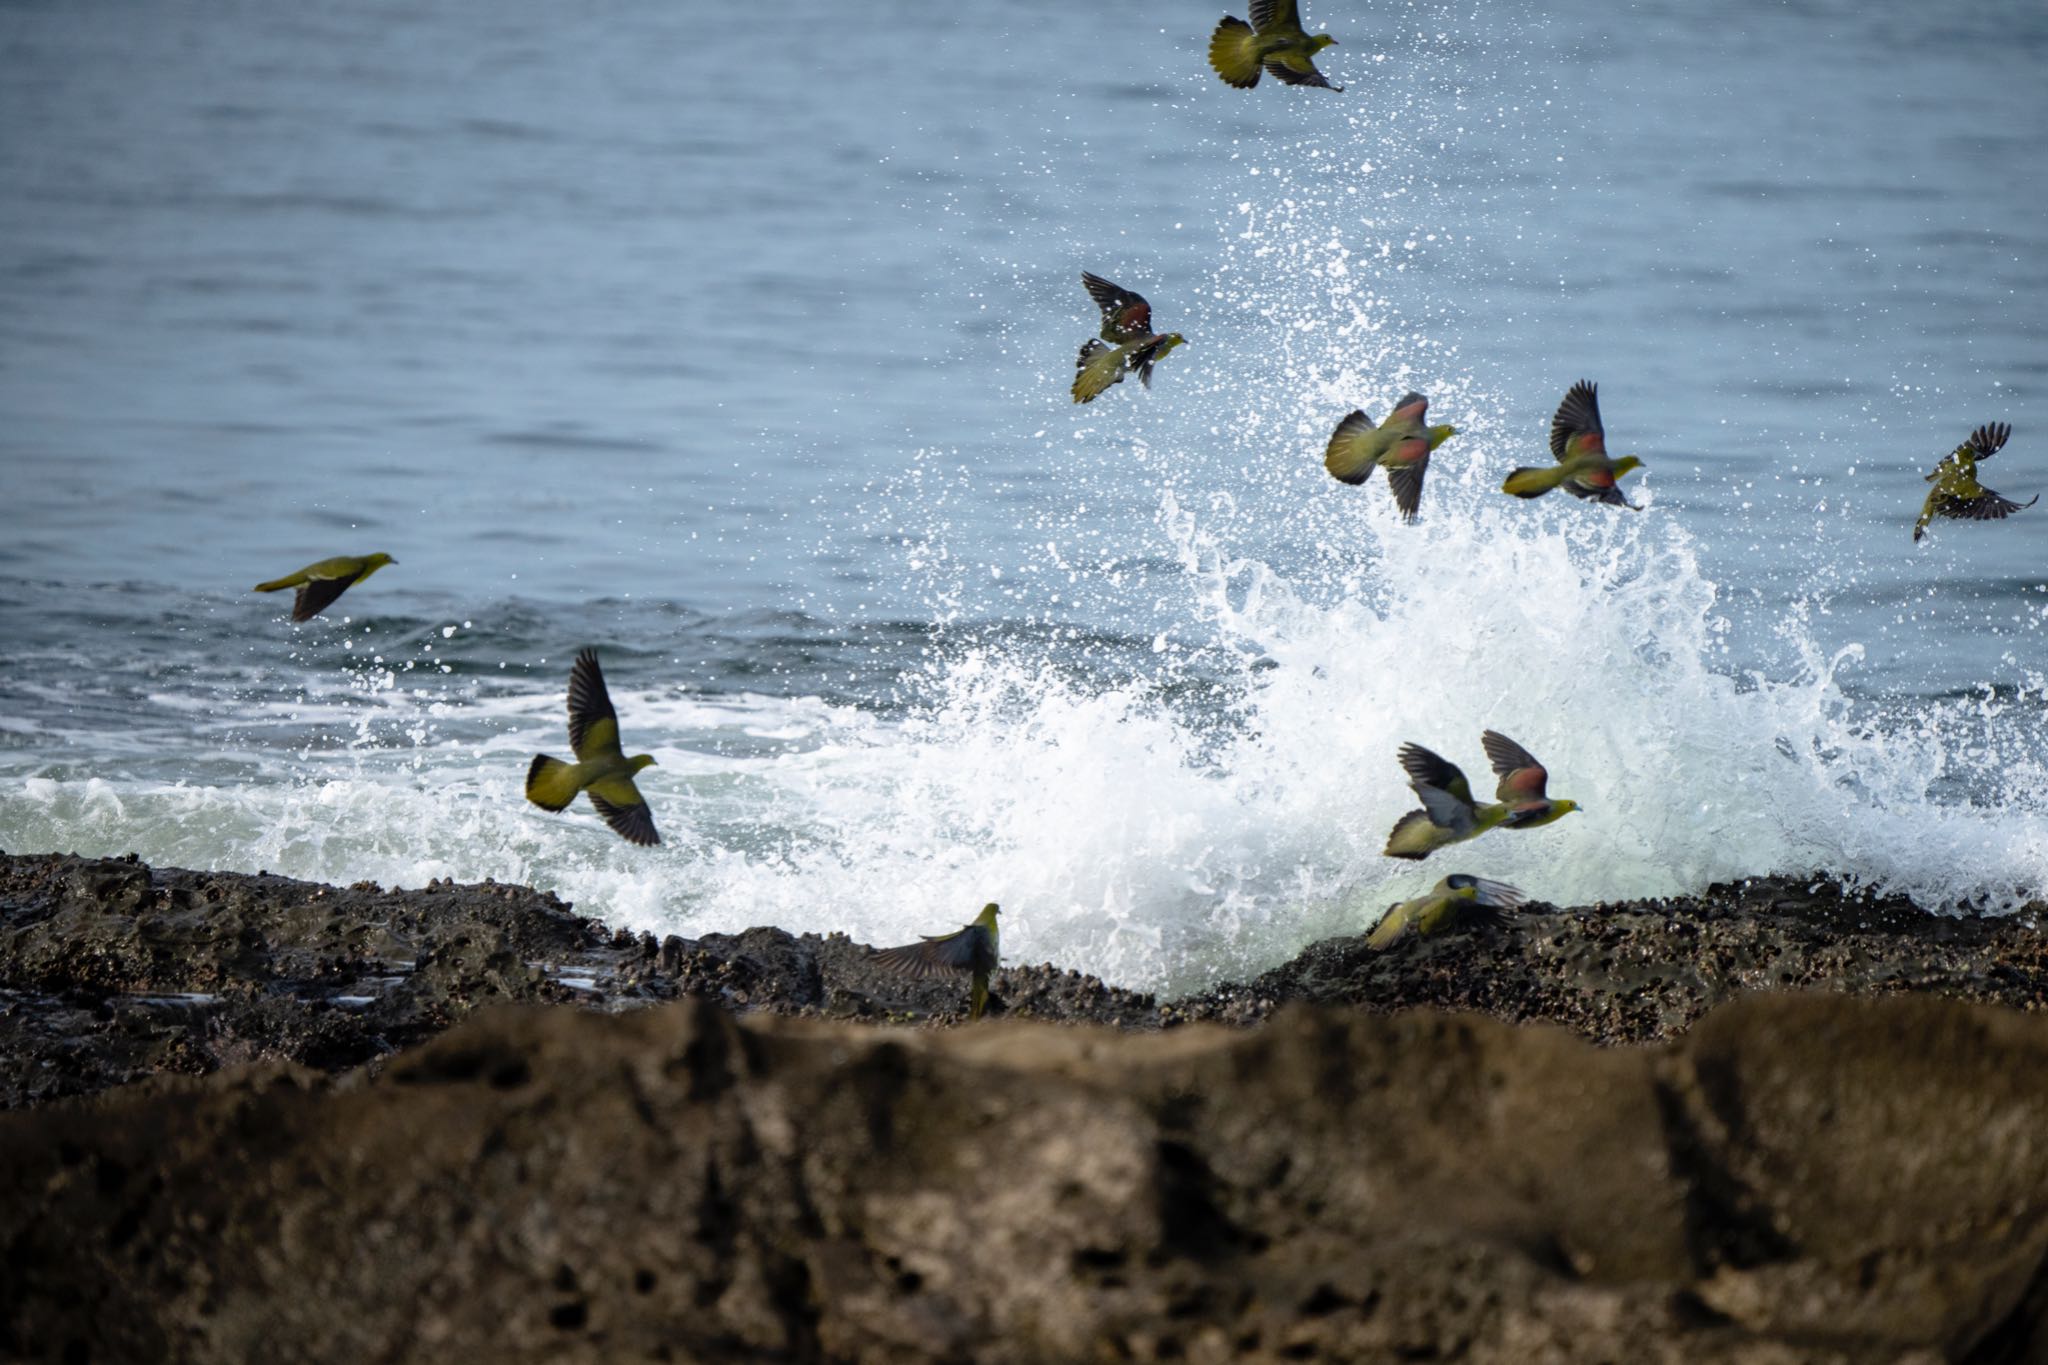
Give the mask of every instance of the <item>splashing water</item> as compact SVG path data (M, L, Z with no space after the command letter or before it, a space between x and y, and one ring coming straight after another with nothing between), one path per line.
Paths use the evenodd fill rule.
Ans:
M2048 886L2048 681L2036 670L2048 604L2019 592L1959 628L2006 649L2000 684L1949 696L1867 685L1867 676L1935 637L1842 629L1835 607L1883 599L1913 628L1923 586L1865 566L1838 518L1861 490L1840 479L1774 510L1743 450L1739 517L1653 443L1630 487L1643 513L1498 493L1506 469L1544 459L1540 429L1514 422L1489 331L1543 295L1514 279L1545 275L1557 82L1503 30L1475 53L1447 8L1423 6L1384 64L1345 35L1357 102L1189 103L1167 114L1212 120L1192 140L1191 245L1158 246L1068 214L986 240L987 216L932 227L954 253L952 298L1004 297L1018 322L970 340L990 376L971 400L997 431L962 448L907 437L882 448L820 534L787 609L725 636L672 601L468 602L453 617L376 615L406 584L381 578L346 599L366 615L308 627L286 658L248 635L246 604L150 591L39 650L16 649L0 743L0 845L139 853L156 862L416 886L434 876L531 882L622 928L689 934L771 924L886 943L963 923L985 899L1002 901L1010 960L1051 960L1130 985L1180 990L1262 969L1457 870L1503 878L1554 904L1696 891L1718 878L1822 869L1948 910L2006 912ZM1412 865L1380 856L1389 826L1414 803L1394 758L1404 740L1437 749L1490 789L1478 741L1496 727L1536 753L1582 812L1534 832L1499 831ZM629 747L659 760L641 779L666 843L632 849L579 805L551 816L519 799L530 754L560 751L568 652L596 632ZM1345 489L1319 466L1330 427L1355 405L1378 417L1411 386L1461 431L1432 461L1418 525L1398 524L1382 478ZM1078 410L1064 396L1074 347L1094 324L1074 277L1085 264L1149 295L1160 324L1189 334L1148 393L1129 383ZM1030 197L1078 167L1034 151L943 194ZM1659 397L1641 374L1602 387L1616 453L1634 450ZM1094 165L1128 167L1145 126L1123 103L1103 119ZM587 494L579 487L526 511L567 520ZM790 480L769 501L816 506L826 494ZM1770 554L1746 554L1754 517L1774 531ZM912 620L866 603L917 601ZM981 382L957 365L932 383Z

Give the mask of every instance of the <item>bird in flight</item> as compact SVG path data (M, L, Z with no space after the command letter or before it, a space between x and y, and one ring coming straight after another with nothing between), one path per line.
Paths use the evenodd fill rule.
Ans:
M1103 314L1100 338L1084 342L1078 355L1072 393L1075 402L1087 403L1123 379L1127 372L1135 371L1148 389L1154 364L1186 340L1180 333L1154 334L1151 324L1151 306L1142 296L1084 270L1081 281Z
M1223 18L1213 33L1209 49L1209 63L1223 81L1236 88L1249 89L1258 85L1262 71L1287 84L1325 88L1340 92L1342 87L1332 86L1314 64L1315 55L1338 41L1327 33L1307 34L1301 24L1297 0L1250 0L1250 24L1229 15Z
M989 902L974 921L953 933L924 937L920 943L879 950L874 955L875 960L886 968L917 980L945 973L972 973L969 1022L982 1018L989 997L988 984L999 958L998 904Z
M634 774L656 762L651 755L624 756L617 719L594 649L584 648L575 658L568 689L568 731L576 762L569 763L544 754L535 754L526 777L525 794L531 802L553 812L566 808L580 792L587 792L594 809L615 832L635 845L655 845L660 843L647 803L634 782Z
M1549 446L1556 462L1553 466L1515 468L1505 480L1502 491L1525 499L1539 497L1560 486L1574 497L1641 510L1620 491L1617 481L1643 463L1633 454L1611 461L1606 452L1595 384L1581 380L1569 390L1552 419Z
M1424 808L1405 814L1392 828L1383 855L1420 861L1439 848L1472 839L1496 827L1526 829L1548 824L1579 808L1574 800L1547 798L1547 770L1519 744L1490 729L1482 734L1482 744L1498 778L1494 802L1476 804L1468 781L1460 768L1420 745L1407 743L1399 750L1399 760Z
M1385 467L1396 504L1405 521L1416 520L1423 481L1432 451L1458 430L1450 425L1425 426L1429 398L1413 390L1401 398L1385 421L1376 427L1364 410L1354 410L1339 422L1326 446L1325 469L1340 482L1356 485L1366 482L1375 467Z
M1494 912L1515 909L1524 903L1524 894L1508 884L1464 874L1453 874L1442 879L1425 895L1390 906L1367 939L1367 948L1378 950L1388 947L1412 924L1419 935L1431 935L1459 925L1486 922L1498 917Z
M382 567L396 562L390 555L381 552L363 556L340 556L321 560L283 577L256 585L253 591L267 593L289 588L297 588L291 618L294 623L308 621L334 602L350 587L368 577Z
M1930 521L1936 517L1982 520L2003 519L2038 502L2038 494L2026 503L2017 503L1979 484L1976 474L1977 463L1998 453L2012 434L2009 424L1998 422L1978 427L1965 442L1948 455L1924 478L1935 485L1928 495L1913 530L1913 541L1920 542Z

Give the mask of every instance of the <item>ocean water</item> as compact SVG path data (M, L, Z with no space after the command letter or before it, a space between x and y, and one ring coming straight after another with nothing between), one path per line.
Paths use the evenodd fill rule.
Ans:
M760 33L707 32L700 9L669 4L301 7L175 0L143 7L0 3L0 846L416 886L434 876L530 881L624 927L687 934L770 923L887 943L1005 904L1006 953L1172 990L1261 969L1457 869L1506 879L1553 903L1687 891L1739 874L1826 869L1961 913L2005 912L2048 885L2048 508L1908 539L1927 467L1981 421L2016 429L1985 479L2020 500L2048 488L2047 12L2035 3L1309 4L1337 92L1222 86L1202 60L1218 6L786 4ZM1586 813L1405 865L1378 855L1389 824L1411 806L1393 752L1412 738L1483 774L1480 729L1521 739ZM519 797L530 754L561 751L568 659L597 645L665 845L629 848L587 811L549 816ZM1417 526L1398 524L1383 486L1339 487L1319 467L1329 427L1417 387L1460 432L1434 461ZM1543 461L1549 412L1577 378L1599 381L1612 450L1642 454L1637 513L1495 492L1509 467ZM1142 291L1188 346L1086 408L1068 401L1073 352L1095 326L1082 268ZM399 561L305 627L247 586L321 556L383 549Z

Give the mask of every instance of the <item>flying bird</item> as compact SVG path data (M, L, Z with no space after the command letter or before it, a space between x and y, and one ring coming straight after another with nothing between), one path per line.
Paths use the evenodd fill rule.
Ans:
M944 973L972 973L969 1021L981 1019L987 1003L989 977L997 966L999 954L998 904L989 902L973 922L952 933L925 937L919 943L875 951L874 958L883 967L918 980Z
M293 622L304 622L317 615L337 599L351 586L365 579L382 567L396 562L390 555L380 552L365 556L339 556L319 561L286 576L256 585L253 591L266 593L289 588L297 588L291 618Z
M1595 384L1581 380L1569 390L1552 419L1549 442L1556 463L1551 467L1517 468L1506 478L1501 491L1523 498L1536 498L1560 486L1574 497L1641 510L1621 493L1617 481L1643 463L1634 455L1611 461L1606 452Z
M1151 329L1151 306L1142 296L1084 270L1081 281L1103 314L1100 339L1084 341L1077 359L1072 394L1075 402L1088 403L1111 386L1121 382L1127 372L1135 371L1148 389L1154 364L1186 340L1180 333L1156 334Z
M1403 744L1398 757L1423 808L1402 816L1391 829L1383 855L1420 861L1439 848L1472 839L1496 827L1523 829L1545 825L1579 808L1575 801L1547 798L1547 771L1521 746L1492 730L1482 733L1483 746L1499 780L1493 803L1475 803L1468 780L1460 769L1432 751L1413 743Z
M1338 41L1326 33L1308 35L1301 26L1297 0L1250 0L1250 25L1230 15L1222 19L1211 37L1209 63L1225 83L1244 90L1257 86L1262 70L1285 83L1342 91L1331 85L1314 64L1314 55Z
M1920 542L1930 521L1937 516L1963 519L1986 520L2002 519L2037 502L2039 494L2025 503L2018 503L1982 486L1976 478L1976 463L1997 453L2011 436L2010 424L2001 422L1979 426L1963 444L1943 459L1924 479L1935 485L1927 497L1913 531L1913 541Z
M1424 896L1391 905L1367 939L1368 949L1384 950L1411 925L1422 935L1429 935L1460 925L1487 922L1498 917L1495 911L1516 909L1526 901L1522 892L1507 884L1464 874L1453 874L1442 879Z
M525 794L530 801L550 811L560 811L572 803L579 792L587 792L594 809L617 834L636 845L656 845L660 843L649 809L634 781L634 773L656 762L651 755L624 756L617 719L594 649L584 648L575 658L568 689L568 727L575 763L569 763L544 754L535 754L526 777Z
M1375 467L1385 467L1396 504L1405 520L1414 521L1418 512L1420 495L1431 452L1457 431L1453 425L1424 425L1429 401L1425 395L1412 391L1404 396L1382 424L1376 426L1363 410L1354 410L1339 422L1327 444L1324 464L1329 473L1342 483L1357 485L1366 482Z

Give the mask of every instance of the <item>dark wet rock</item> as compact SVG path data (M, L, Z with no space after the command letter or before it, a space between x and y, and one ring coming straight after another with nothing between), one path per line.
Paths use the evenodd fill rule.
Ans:
M524 1007L480 1014L377 1070L338 1077L274 1063L0 1117L0 1356L79 1360L765 1360L859 1362L1281 1361L1650 1362L2018 1365L2048 1350L2048 1020L1948 1000L1805 995L1744 998L1659 1047L1601 1049L1560 1030L1429 1012L1290 1010L1255 1028L1138 1032L1015 1023L936 1031L728 1014L700 1000L617 1015Z
M485 1003L559 1003L610 1011L698 995L732 1009L908 1023L960 1018L967 1002L961 982L906 980L873 965L868 949L842 936L793 935L768 927L689 940L629 934L576 914L555 896L516 886L435 882L414 891L389 891L366 882L344 889L272 876L152 868L133 859L0 855L0 1108L86 1094L158 1074L197 1074L264 1058L331 1070L363 1065L431 1038ZM1011 1011L1032 1018L1155 1024L1153 1001L1076 973L1028 966L1003 973L996 989Z
M1598 1042L1639 1042L1674 1037L1714 1006L1746 992L1824 990L1867 995L1923 993L2035 1010L2048 1006L2048 904L2006 918L1929 915L1907 900L1854 894L1823 877L1757 879L1712 887L1701 896L1560 909L1539 904L1477 931L1404 938L1382 952L1367 948L1362 936L1325 940L1249 983L1222 987L1166 1007L1171 1018L1247 1023L1290 1001L1387 1009L1427 1006L1481 1012L1510 1021L1554 1021Z
M964 982L908 980L877 967L868 948L840 935L792 935L774 927L659 941L586 919L554 896L518 886L437 882L412 891L326 886L281 877L152 868L135 860L0 855L0 1108L87 1094L158 1074L200 1074L244 1062L276 1059L330 1071L368 1064L433 1037L487 1003L555 1003L613 1012L694 996L733 1010L903 1024L957 1023L966 1011ZM1165 1004L1070 970L1018 964L996 973L992 1009L1016 1018L1155 1028L1200 1021L1252 1024L1289 1001L1394 1010L1428 1005L1561 1024L1597 1042L1649 1041L1675 1036L1715 1005L1748 991L1821 989L1867 995L1924 993L2039 1010L2048 999L2048 942L2032 913L2001 919L1932 917L1904 901L1859 898L1822 879L1775 878L1713 888L1698 898L1528 912L1472 932L1406 939L1375 953L1357 936L1319 942L1264 976Z

